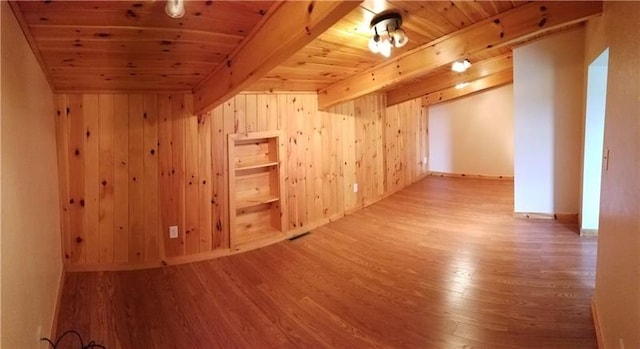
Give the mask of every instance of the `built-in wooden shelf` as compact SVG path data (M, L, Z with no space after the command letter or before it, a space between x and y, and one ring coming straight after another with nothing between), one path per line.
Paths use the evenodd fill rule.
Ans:
M280 238L283 233L284 219L282 211L284 195L284 173L280 161L283 147L281 131L230 134L228 140L229 168L233 169L229 174L229 202L230 246L233 251L245 248L271 240Z
M238 171L248 170L253 169L257 169L275 166L279 165L277 161L267 161L269 162L252 163L236 164L235 170Z
M258 227L253 229L249 228L243 229L241 234L238 237L238 241L235 246L235 249L243 249L248 248L263 241L272 239L279 240L283 234L281 231L271 228Z
M278 196L271 194L264 194L242 199L237 199L236 204L236 210L239 210L255 206L274 202L281 200Z

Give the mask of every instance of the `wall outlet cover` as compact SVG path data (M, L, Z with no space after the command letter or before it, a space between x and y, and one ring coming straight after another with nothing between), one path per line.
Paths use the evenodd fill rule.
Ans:
M178 238L178 226L170 226L169 231L169 237L173 239L174 238Z
M358 192L358 183L354 183L353 186L353 192L356 193Z

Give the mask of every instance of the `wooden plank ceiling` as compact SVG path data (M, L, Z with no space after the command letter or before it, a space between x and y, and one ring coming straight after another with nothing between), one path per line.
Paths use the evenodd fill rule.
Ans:
M305 91L319 90L348 77L394 58L401 54L436 40L454 32L525 3L518 1L424 1L368 0L303 49L269 73L250 88L256 90L276 90L289 89ZM393 9L403 16L403 26L410 40L408 44L400 49L392 49L391 58L386 58L381 55L371 53L368 48L368 41L370 37L369 23L375 14ZM497 54L509 52L508 47L493 52ZM486 54L473 59L489 58Z
M122 91L182 91L208 96L210 100L196 106L197 111L205 111L219 103L224 94L212 81L235 81L228 89L241 87L253 91L321 91L321 107L359 96L351 93L336 98L325 94L339 92L342 87L373 70L393 62L410 61L412 54L433 46L448 50L447 43L458 37L468 40L457 52L436 52L443 57L469 58L475 65L465 74L452 73L449 68L451 59L441 59L428 69L414 69L411 75L385 79L384 83L373 84L370 92L382 92L387 94L389 105L450 89L458 82L484 78L493 74L502 74L500 79L483 80L504 82L508 71L512 70L511 49L515 44L573 26L601 12L601 4L569 2L559 5L553 2L498 1L423 1L370 0L321 12L326 17L313 19L319 26L289 29L297 35L303 28L309 32L308 43L297 39L296 51L278 55L268 52L253 54L277 57L279 62L270 62L269 70L254 69L240 72L247 81L236 81L229 75L240 73L230 68L238 52L253 46L257 37L270 39L268 34L259 31L274 30L268 23L269 17L282 18L284 12L274 15L284 4L271 1L214 1L186 1L186 15L179 19L172 19L164 13L165 1L35 1L13 2L12 6L53 87L57 92ZM390 59L370 52L367 45L370 35L369 23L375 14L390 10L398 11L403 17L403 27L411 40L404 48L393 49ZM479 32L477 40L484 40L482 30L507 26L512 32L507 32L508 42L472 52L465 47L473 46L474 33ZM303 8L309 10L309 18L315 2L309 1ZM500 18L507 18L516 23L500 23ZM278 25L287 26L289 22L278 19ZM524 19L537 21L531 24L524 23ZM314 28L324 32L311 33Z
M164 13L165 1L21 1L17 4L27 25L46 71L51 79L56 91L111 91L128 90L157 91L161 90L190 91L212 71L218 67L243 41L271 8L273 1L191 1L186 3L186 14L181 19L172 19Z

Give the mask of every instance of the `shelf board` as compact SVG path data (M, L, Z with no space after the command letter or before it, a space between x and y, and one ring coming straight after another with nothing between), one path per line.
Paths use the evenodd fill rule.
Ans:
M263 204L274 202L279 200L278 196L271 194L261 194L263 195L258 195L251 197L236 200L236 210L242 209Z
M253 169L263 168L268 167L275 166L279 165L277 161L271 161L267 162L256 163L240 164L236 164L235 170L238 171Z
M262 228L247 230L238 232L237 240L234 249L244 249L257 243L264 242L275 239L277 240L282 238L283 234L282 232L271 227L262 227Z

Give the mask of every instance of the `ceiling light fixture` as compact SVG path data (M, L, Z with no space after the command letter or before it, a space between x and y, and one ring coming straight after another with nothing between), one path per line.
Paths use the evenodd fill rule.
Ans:
M451 69L456 72L460 72L459 73L466 71L471 65L471 62L467 59L465 59L463 60L454 62L452 65Z
M172 18L179 18L183 17L185 13L184 0L167 0L165 8L165 11L168 16Z
M374 53L379 53L386 57L390 57L392 45L398 48L405 46L408 41L408 37L405 31L401 28L402 22L402 18L400 14L393 12L384 12L372 18L370 25L372 35L368 43L369 50Z

